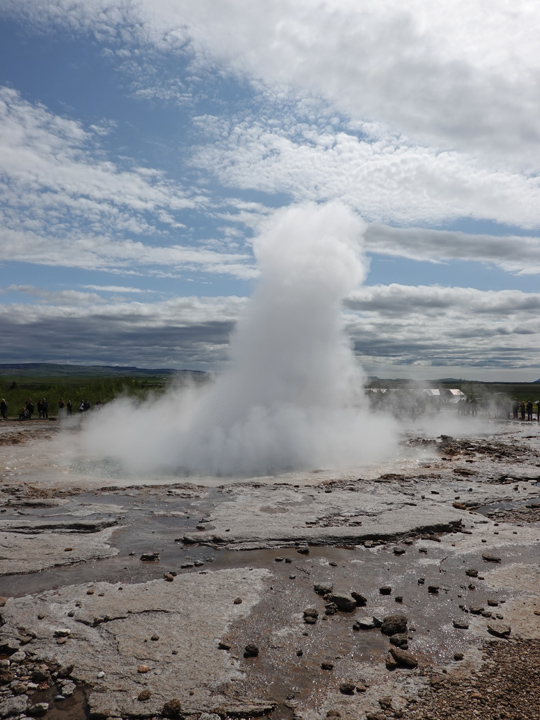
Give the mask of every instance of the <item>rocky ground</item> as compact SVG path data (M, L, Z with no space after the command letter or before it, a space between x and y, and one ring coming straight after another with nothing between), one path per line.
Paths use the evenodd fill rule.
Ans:
M0 429L0 717L56 719L185 717L200 720L266 715L275 720L341 718L345 720L434 719L509 720L540 717L540 431L537 424L512 422L462 428L467 436L404 433L401 457L383 467L332 473L322 470L247 481L125 477L115 469L89 464L76 454L78 428L62 429L55 422L2 422Z

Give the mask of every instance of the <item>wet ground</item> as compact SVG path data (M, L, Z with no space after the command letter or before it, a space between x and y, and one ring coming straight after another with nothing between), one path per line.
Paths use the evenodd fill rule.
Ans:
M413 717L416 701L433 691L432 677L443 674L461 686L483 668L482 651L490 643L525 643L540 639L540 434L537 423L500 423L469 427L463 437L427 434L426 429L404 432L401 455L383 466L336 471L316 471L231 483L222 479L130 478L106 464L95 466L76 456L77 428L59 432L55 423L7 423L0 426L0 595L6 597L0 643L8 660L19 647L26 657L10 664L24 678L37 663L73 665L70 676L77 689L68 698L55 700L58 691L53 673L43 689L26 688L27 705L46 702L46 719L87 717L162 717L166 702L178 697L184 714L196 718L202 713L246 717L265 712L275 719L315 719L338 713L342 718ZM388 667L389 638L378 627L358 629L359 618L375 618L377 624L389 615L404 615L408 622L404 640L417 668ZM349 611L332 608L313 588L318 582L332 586L334 593L359 593L365 600ZM6 683L0 691L0 714L8 712L13 689ZM490 624L510 627L509 635L494 639ZM318 611L316 621L305 623L306 608ZM258 655L244 658L244 649L256 644ZM142 553L157 553L155 561L141 560ZM55 636L59 628L69 628L67 638ZM150 668L142 674L136 668L142 663ZM62 453L68 437L71 453Z

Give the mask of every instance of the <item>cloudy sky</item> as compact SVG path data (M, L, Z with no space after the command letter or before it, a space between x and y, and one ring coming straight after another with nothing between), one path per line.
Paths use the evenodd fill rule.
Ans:
M446 0L442 3L421 0L163 0L1 0L0 13L0 361L42 361L217 369L226 362L229 336L258 279L251 244L261 222L277 208L299 202L342 200L366 221L365 248L370 269L365 284L349 297L343 311L356 354L368 373L386 377L459 377L475 379L534 380L540 378L540 52L540 10L532 0Z

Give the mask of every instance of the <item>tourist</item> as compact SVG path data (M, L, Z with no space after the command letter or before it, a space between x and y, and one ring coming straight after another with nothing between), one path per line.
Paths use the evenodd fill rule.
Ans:
M27 415L30 420L35 409L32 401L30 397L28 399L25 406L25 410L27 411Z
M525 421L526 411L526 406L524 401L521 401L520 406L520 412L522 422L524 419Z
M531 400L530 399L527 403L526 407L527 413L527 420L532 422L533 418L533 404Z
M38 418L40 419L43 417L42 400L40 399L37 404L38 412Z
M73 412L72 401L70 400L68 400L66 406L67 410L67 414L68 416L72 416Z
M0 413L1 417L3 420L7 420L7 405L6 401L3 397L0 402ZM540 410L539 408L539 412L540 414Z
M58 419L60 420L64 418L65 406L63 399L62 398L59 400L58 407L59 407L58 414Z

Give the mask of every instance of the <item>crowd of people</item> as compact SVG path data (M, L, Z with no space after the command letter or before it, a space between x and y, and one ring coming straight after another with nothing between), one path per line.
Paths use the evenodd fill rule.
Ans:
M32 398L28 398L24 406L18 413L18 420L25 420L32 419L36 411L36 407L33 402ZM71 400L65 402L61 397L58 403L58 409L56 417L62 419L73 415L73 404ZM41 398L37 403L37 413L39 419L49 419L49 404L46 398ZM8 406L4 397L0 402L0 417L4 420L8 420ZM78 412L88 412L91 408L91 403L86 399L81 401L78 407ZM99 400L95 405L96 408L102 407L103 403Z

